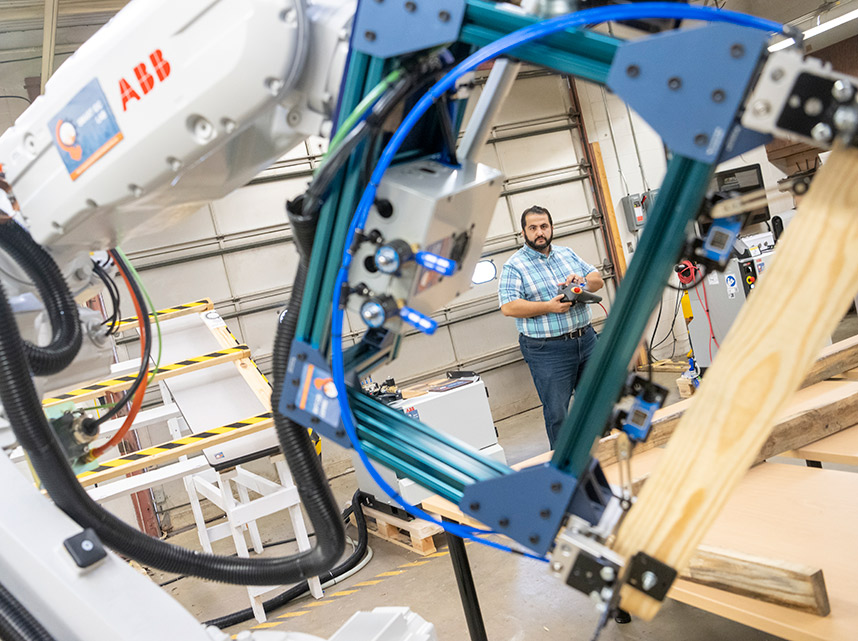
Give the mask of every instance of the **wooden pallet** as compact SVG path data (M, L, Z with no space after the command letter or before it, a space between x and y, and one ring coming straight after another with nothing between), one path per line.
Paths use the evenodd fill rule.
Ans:
M435 543L435 536L444 533L441 527L427 521L418 519L407 521L362 505L362 510L366 518L368 531L375 536L424 556L435 553L437 549Z

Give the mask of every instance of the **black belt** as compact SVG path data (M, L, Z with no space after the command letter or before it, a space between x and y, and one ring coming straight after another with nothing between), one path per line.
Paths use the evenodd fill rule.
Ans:
M526 336L526 338L531 338L537 340L561 340L576 339L582 337L591 327L590 323L585 326L560 335L559 336L545 337L538 338Z

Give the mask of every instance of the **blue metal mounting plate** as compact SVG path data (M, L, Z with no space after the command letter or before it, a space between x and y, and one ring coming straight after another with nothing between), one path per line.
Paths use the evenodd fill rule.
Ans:
M311 345L296 339L292 344L286 375L277 410L283 415L302 426L310 428L348 450L352 447L341 421L336 389L333 383L330 366L325 358Z
M507 536L537 553L544 555L549 551L565 517L577 485L575 478L547 464L526 468L515 473L467 486L459 506L462 511L498 532Z
M361 0L357 10L352 40L353 48L363 53L382 58L401 55L456 41L465 15L466 0Z
M707 163L717 163L728 142L739 143L747 141L748 137L737 135L737 114L767 46L769 34L760 30L720 23L697 28L670 32L623 44L618 48L607 82L607 86L639 113L662 138L671 150L681 155ZM729 149L725 158L742 152Z

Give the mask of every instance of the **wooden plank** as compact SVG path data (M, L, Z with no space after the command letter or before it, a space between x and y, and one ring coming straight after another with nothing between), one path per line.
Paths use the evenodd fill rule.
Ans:
M803 387L811 385L817 382L831 378L858 367L858 334L823 348L816 362L806 376L802 384Z
M807 460L846 465L858 466L858 425L857 425L829 437L814 442L794 450L785 452L781 455Z
M196 313L201 313L207 311L212 310L214 306L210 298L205 298L197 301L158 311L149 314L150 319L157 315L158 321L163 321ZM137 317L128 317L119 321L117 328L118 333L133 330L139 328L139 322Z
M152 467L176 460L183 456L192 454L217 445L258 432L273 426L273 420L268 413L223 426L130 453L114 459L100 463L94 470L77 474L78 478L84 487L122 476L142 469Z
M831 610L822 570L801 564L768 558L701 544L694 554L688 567L682 572L681 578L767 602L826 617Z
M408 521L365 506L361 508L367 520L369 531L378 537L424 556L434 553L436 549L433 536L443 533L443 529L435 524L419 519Z
M858 423L858 381L822 381L797 392L781 410L776 419L776 425L756 456L755 463L837 433ZM657 411L649 439L635 447L635 455L667 444L693 399L690 398ZM594 454L604 467L616 462L613 440L610 436L600 440Z
M249 357L250 352L247 346L241 345L162 366L155 371L152 383L188 373ZM137 373L95 383L83 388L67 392L43 399L42 403L43 407L49 407L67 402L81 403L99 398L110 392L119 392L129 388L137 376Z
M259 369L255 362L249 356L235 361L235 365L242 377L260 401L267 409L271 410L271 400L272 388L269 382ZM237 346L239 342L225 324L216 326L206 323L210 330L221 347L226 348Z
M669 359L656 361L649 365L641 365L637 367L638 371L647 371L651 368L653 372L667 372L682 373L689 369L688 361L673 361Z
M591 175L594 184L594 188L598 193L605 209L604 215L608 225L613 250L616 260L615 270L618 276L618 282L622 280L627 270L627 265L616 215L610 190L600 145L597 141L589 144L593 165ZM649 357L642 342L637 353L637 361L641 366L649 363Z
M825 340L850 306L858 278L858 218L858 150L837 147L816 177L795 218L779 242L778 254L754 293L742 309L711 368L667 446L662 462L646 483L637 502L621 526L617 536L616 551L627 558L641 551L681 571L766 441L780 409L801 384ZM622 590L622 608L648 621L658 612L662 603L627 585ZM803 287L796 296L796 284L810 273L826 287Z

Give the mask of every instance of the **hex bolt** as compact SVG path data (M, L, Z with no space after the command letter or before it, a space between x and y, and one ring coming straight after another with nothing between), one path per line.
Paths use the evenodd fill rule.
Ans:
M287 404L287 410L293 410L297 407L292 403L288 403L290 404Z
M81 543L81 549L86 552L90 552L94 549L94 545L93 542L88 539L84 539Z
M540 517L544 519L548 519L551 515L551 510L547 509L544 509L540 511Z
M499 519L498 523L500 527L504 527L505 528L509 526L509 519L505 517L504 517L500 519Z
M563 564L557 561L556 561L551 564L551 570L556 573L557 573L561 572L563 568Z
M769 114L771 110L771 104L766 100L756 100L752 106L752 112L754 116L761 117L765 116Z
M807 99L804 103L804 111L806 115L813 117L819 116L822 112L824 108L822 101L814 96Z
M540 539L540 536L535 534L531 534L529 538L530 543L535 545L539 543Z
M300 384L300 380L296 378L297 379L292 379L292 384L293 386L297 386Z
M837 130L849 133L852 133L858 130L858 109L853 106L840 106L835 112L833 118L833 122Z
M721 103L726 99L726 94L724 90L720 89L715 89L712 93L711 97L714 103Z
M788 103L789 107L793 109L797 109L800 107L802 102L800 97L794 94L788 99Z
M656 575L651 571L646 571L642 574L641 581L641 586L644 591L649 591L657 585L658 579Z
M336 434L337 437L342 438L346 436L346 431L343 429L338 429L335 434Z
M602 580L609 583L614 581L616 577L616 573L613 567L605 566L600 571L600 576Z
M675 91L682 87L682 80L678 77L671 77L668 81L668 88Z
M639 66L632 64L634 65L630 65L626 68L626 72L629 77L635 78L640 75L640 70Z
M410 0L405 3L405 9L410 13L412 13L416 11L417 7L416 3Z
M742 58L745 53L745 49L743 45L739 43L734 43L730 48L730 55L734 58Z
M377 36L377 34L373 31L369 30L365 32L364 36L366 40L370 42L374 42L376 40Z
M469 507L471 511L479 511L481 506L480 503L475 501L475 502L470 503Z
M827 123L819 122L811 129L811 137L815 140L822 142L827 142L831 140L833 135L831 127Z
M780 81L785 75L785 71L781 68L775 68L770 75L771 79L776 82Z
M551 491L555 493L559 493L562 489L562 484L559 482L553 482L550 487Z
M297 358L299 361L303 361L307 358L306 354L302 353L297 354Z
M847 102L851 100L855 93L854 88L851 83L843 80L837 80L832 87L832 96L839 102Z
M312 418L311 416L310 422L313 424L317 424L321 421L320 420L318 417L314 416Z
M701 133L696 135L694 139L694 143L698 146L704 146L708 143L709 139L708 135L704 133Z
M444 10L443 10L439 12L438 17L441 22L447 22L451 19L451 15L448 11Z

